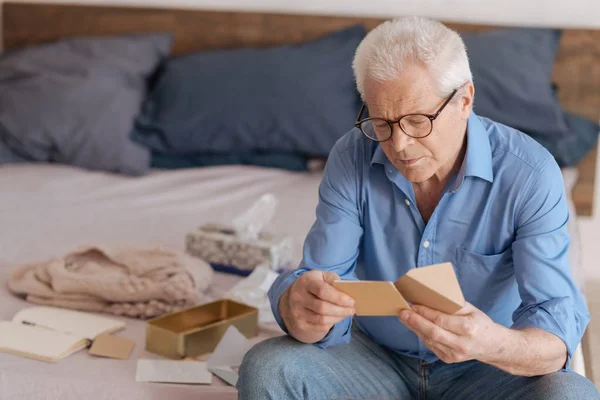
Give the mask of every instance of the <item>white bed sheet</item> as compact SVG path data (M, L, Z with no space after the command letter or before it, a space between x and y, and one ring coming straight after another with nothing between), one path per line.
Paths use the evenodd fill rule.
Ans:
M295 260L299 259L303 240L313 221L320 174L296 173L272 169L245 167L225 167L155 172L139 179L85 171L62 166L34 165L0 167L0 319L8 320L20 309L29 304L9 294L5 284L13 265L60 255L81 244L106 244L143 246L164 245L183 250L186 233L203 223L213 221L226 223L266 192L273 192L281 203L268 230L291 235L293 239ZM53 365L0 353L0 399L52 399L71 400L156 399L171 398L181 400L190 399L237 398L235 389L222 384L215 376L212 387L140 383L135 382L136 358L160 358L144 350L145 322L125 318L128 327L119 334L137 341L130 361L122 361L94 358L82 351ZM220 273L211 292L215 298L240 278Z
M21 263L40 260L62 254L81 244L131 245L140 246L164 245L183 250L186 233L205 221L228 222L264 193L271 192L279 198L280 205L268 230L293 236L295 261L300 259L304 238L314 220L320 173L298 173L266 168L233 166L171 171L155 171L146 177L133 178L86 171L69 167L35 164L0 167L0 319L8 320L20 309L30 305L8 293L6 281L13 266ZM123 361L95 358L82 351L54 364L50 364L0 353L0 399L86 399L90 400L137 399L233 399L237 396L234 388L226 386L215 377L211 387L141 383L135 383L136 359L141 358L160 358L143 350L145 322L125 318L128 327L119 334L137 341L130 360ZM239 279L231 275L219 274L211 295L216 297ZM575 233L571 256L575 271L579 266L577 221L572 217L568 228ZM570 184L576 177L572 169L565 174L565 183Z

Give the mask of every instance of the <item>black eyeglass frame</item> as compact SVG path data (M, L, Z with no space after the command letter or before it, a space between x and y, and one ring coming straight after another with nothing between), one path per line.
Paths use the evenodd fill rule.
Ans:
M386 120L382 118L374 117L369 117L364 119L360 119L366 107L366 103L363 103L354 126L359 128L364 135L369 139L378 142L384 142L393 137L393 124L398 124L403 133L413 138L420 139L424 138L430 135L433 129L433 122L441 113L446 106L447 106L459 90L455 89L444 102L437 111L433 114L412 113L401 116L398 120L394 121ZM405 131L400 123L402 119L411 116L424 116L430 120L430 128L428 133L423 136L414 136ZM372 120L381 120L387 122L390 128L390 137L381 140L375 139L366 134L362 128L362 124Z

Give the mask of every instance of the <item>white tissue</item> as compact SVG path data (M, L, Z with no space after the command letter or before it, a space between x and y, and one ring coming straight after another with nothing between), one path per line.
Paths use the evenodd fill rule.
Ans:
M259 310L259 324L272 324L276 323L271 308L267 293L269 289L279 274L260 264L247 278L240 281L231 289L227 292L226 297L249 305L255 307Z
M259 234L265 226L269 224L275 213L278 203L277 198L272 194L268 193L263 195L260 199L253 203L251 207L233 220L233 225L236 231L237 235L244 239L251 240L257 239Z

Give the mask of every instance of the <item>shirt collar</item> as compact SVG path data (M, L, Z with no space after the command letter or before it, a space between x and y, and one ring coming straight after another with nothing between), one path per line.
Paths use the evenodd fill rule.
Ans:
M473 111L468 119L467 136L467 148L464 162L454 182L450 188L453 192L459 189L463 182L466 176L471 176L480 178L493 183L493 174L492 155L491 148L487 131L480 119Z
M387 159L387 157L379 144L377 144L374 152L371 159L371 165L378 164L384 165L385 166Z
M479 117L473 111L468 119L467 130L467 148L464 162L456 178L450 188L451 192L459 189L466 176L475 176L493 183L493 172L491 148L488 134ZM387 157L379 145L377 145L371 159L371 165L378 164L387 165Z

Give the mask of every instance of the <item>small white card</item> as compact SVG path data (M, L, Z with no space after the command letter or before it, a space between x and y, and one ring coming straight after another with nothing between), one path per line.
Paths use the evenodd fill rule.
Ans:
M221 340L218 344L208 361L207 368L214 374L232 386L235 386L238 378L238 374L236 368L240 366L244 356L254 344L244 336L234 325L229 326Z
M212 375L207 368L207 362L191 361L163 360L145 359L139 359L137 364L136 381L141 382L179 383L188 384L212 384Z

